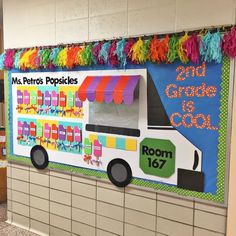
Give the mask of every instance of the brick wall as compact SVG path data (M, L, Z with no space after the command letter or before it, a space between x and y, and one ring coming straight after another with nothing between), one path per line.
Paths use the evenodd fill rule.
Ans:
M158 192L144 191L129 187L124 189L120 189L107 182L85 178L77 175L66 174L53 171L39 171L31 167L8 163L8 219L9 221L34 231L57 236L77 235L88 236L113 236L117 235L132 236L159 236L163 235L180 236L221 236L225 235L226 222L226 208L218 206L218 207L189 200L168 196Z
M220 236L225 235L226 231L227 208L220 206L215 206L185 198L164 195L163 193L132 188L119 189L107 182L79 176L47 170L43 171L38 171L34 168L17 164L9 163L8 170L8 221L44 235L69 236L112 236L116 235L131 236ZM91 40L143 34L170 32L214 25L231 24L235 23L235 8L236 4L234 0L190 0L80 0L3 0L4 22L4 42L5 48L24 47L38 45L47 45L61 43L80 42Z

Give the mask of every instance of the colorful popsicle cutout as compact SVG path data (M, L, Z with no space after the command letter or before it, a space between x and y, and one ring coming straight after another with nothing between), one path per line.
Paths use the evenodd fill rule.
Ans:
M58 138L58 128L56 124L52 124L52 139L57 140Z
M67 141L71 143L72 141L73 143L73 128L72 130L71 126L67 126L66 135L67 133Z
M91 155L92 153L92 144L88 138L84 138L84 153L87 155Z
M72 92L73 91L69 91L68 93L67 106L69 107L73 107L74 105L74 96Z
M36 124L34 122L30 122L30 136L31 136L35 137L36 135Z
M58 93L56 91L52 91L52 106L56 107L57 105L58 107Z
M59 125L59 140L64 141L65 141L66 137L66 130L63 125Z
M33 91L33 89L30 93L30 102L32 105L36 105L37 103L37 96L36 91Z
M30 105L30 95L28 91L26 90L24 90L24 94L23 99L24 104L28 105L29 103Z
M23 133L23 126L21 121L18 121L18 135L20 135L20 137Z
M65 107L66 105L66 96L64 92L62 91L60 91L59 98L59 104L61 107Z
M42 106L43 104L43 94L41 90L38 90L37 95L38 105Z
M93 146L94 146L93 150L94 156L98 158L102 156L102 144L98 141L100 140L94 140L94 142Z
M50 106L51 104L51 95L49 91L45 91L45 104L46 106Z
M45 123L44 126L44 136L47 140L48 139L50 138L51 128L49 124L47 123Z
M79 108L83 107L82 106L82 101L79 99L78 92L79 91L75 92L75 106Z
M75 126L74 129L74 141L78 143L82 142L81 141L81 131L78 126Z
M30 132L29 128L29 125L25 120L23 123L23 133L25 136L29 136L29 130Z
M21 90L17 90L17 103L19 104L23 104L23 92L22 94Z
M43 129L41 123L38 122L37 125L37 137L42 137L43 135Z

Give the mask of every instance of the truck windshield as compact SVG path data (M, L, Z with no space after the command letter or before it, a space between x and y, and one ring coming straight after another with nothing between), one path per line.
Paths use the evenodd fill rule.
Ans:
M138 129L139 107L139 86L136 86L134 93L134 100L131 105L127 105L123 103L118 105L112 102L113 103L106 104L105 102L101 103L95 102L89 102L89 124L86 125L86 130L91 131L101 132L108 133L121 134L131 136L139 136L140 132Z
M148 76L147 79L147 99L148 107L147 105L148 124L149 128L172 128L170 121L167 115L163 105L161 101L160 97L156 89L153 81L149 74Z

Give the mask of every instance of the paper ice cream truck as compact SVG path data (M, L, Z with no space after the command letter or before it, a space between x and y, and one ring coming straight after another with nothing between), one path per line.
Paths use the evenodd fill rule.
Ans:
M63 116L50 118L42 117L48 122L40 125L37 118L36 125L44 130L39 132L40 137L45 138L46 142L38 143L29 149L29 155L35 167L41 169L45 168L49 162L53 162L80 168L96 173L105 172L112 183L117 186L124 187L134 180L167 184L190 190L204 192L204 174L202 170L202 152L178 131L172 126L161 99L152 80L148 75L146 69L136 69L134 70L115 70L93 71L83 71L80 76L76 91L59 91L57 96L52 92L52 97L58 98L58 102L52 104L66 112L67 107L71 109L83 107L83 116L79 118L70 118ZM63 72L69 75L77 72ZM49 94L45 93L45 100ZM20 134L21 126L17 130Z

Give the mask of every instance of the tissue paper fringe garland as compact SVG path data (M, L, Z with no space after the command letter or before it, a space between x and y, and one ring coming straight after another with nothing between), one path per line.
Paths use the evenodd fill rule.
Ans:
M0 55L0 69L11 70L11 69L28 70L63 68L71 69L79 66L102 65L109 65L113 67L119 67L124 68L128 62L135 64L144 64L145 62L158 63L171 63L178 59L183 63L192 62L197 64L201 61L220 63L224 54L231 58L236 58L236 28L234 25L230 31L221 34L219 30L212 32L209 30L204 34L195 31L190 35L186 32L184 36L179 37L175 34L167 35L163 38L158 38L158 36L142 37L137 38L108 40L94 43L87 43L83 45L76 44L55 46L38 47L22 49L7 49L4 53Z

